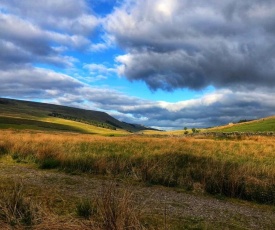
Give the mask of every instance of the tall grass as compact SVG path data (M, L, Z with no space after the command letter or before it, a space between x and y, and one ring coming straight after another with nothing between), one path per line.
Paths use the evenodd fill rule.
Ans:
M40 215L39 211L38 206L24 195L23 190L23 183L15 183L10 190L6 188L5 190L3 189L0 190L0 222L2 221L7 224L16 228L18 227L20 228L24 226L29 227L40 222Z
M101 192L98 196L96 201L98 216L102 229L113 229L120 230L127 229L136 230L140 229L145 229L141 223L141 214L137 204L133 202L133 193L127 188L117 189L115 182L114 182L107 185L103 186Z
M35 162L42 168L59 168L69 172L75 171L105 175L123 176L148 183L180 187L191 190L198 186L203 190L211 194L219 194L227 196L256 201L262 203L275 204L275 146L274 137L252 137L241 140L221 140L186 138L154 138L130 136L126 137L105 137L84 135L62 134L29 133L25 132L17 133L10 131L0 131L0 151L10 154L17 160L26 160Z

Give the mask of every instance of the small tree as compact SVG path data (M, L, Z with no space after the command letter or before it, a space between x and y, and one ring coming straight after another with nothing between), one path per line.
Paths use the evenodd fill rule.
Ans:
M187 127L184 127L184 133L185 135L188 134Z

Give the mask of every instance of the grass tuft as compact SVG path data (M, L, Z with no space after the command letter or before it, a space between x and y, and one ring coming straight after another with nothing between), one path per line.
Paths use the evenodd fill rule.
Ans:
M114 182L112 182L102 186L101 191L94 199L94 202L90 199L82 199L76 203L76 212L77 216L90 220L91 228L92 229L121 230L126 229L136 230L140 230L145 229L142 224L141 217L141 211L133 200L133 195L128 188L118 188Z
M77 202L76 207L76 212L77 216L87 219L91 218L93 214L94 215L97 212L96 207L92 202L90 199L81 199L81 200Z
M42 169L53 169L58 167L59 165L60 167L60 163L59 160L51 157L46 157L48 158L44 158L38 161L39 168Z
M25 197L23 193L23 187L22 183L15 183L11 191L4 190L0 191L0 219L5 223L10 225L11 226L31 226L39 222L39 210L37 206L30 199Z

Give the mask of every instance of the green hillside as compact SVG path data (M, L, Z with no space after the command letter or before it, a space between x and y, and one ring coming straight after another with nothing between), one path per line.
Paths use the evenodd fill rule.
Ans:
M271 116L273 117L262 118L262 119L246 122L234 124L208 129L206 131L228 132L262 132L275 131L275 116Z
M147 129L148 128L138 125L134 125L119 121L108 114L104 112L94 111L62 106L50 104L33 102L10 99L0 98L0 128L28 129L41 130L47 130L68 131L84 133L115 134L126 134L130 132L134 132Z

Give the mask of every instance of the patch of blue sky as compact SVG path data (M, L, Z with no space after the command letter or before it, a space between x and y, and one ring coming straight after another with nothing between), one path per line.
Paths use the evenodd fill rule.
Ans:
M116 77L114 76L113 78L109 78L104 82L111 87L130 96L131 96L148 100L153 101L161 101L172 102L170 103L188 100L201 97L201 96L214 91L215 89L214 87L210 86L205 89L200 91L196 91L187 89L178 89L171 92L169 92L162 90L158 90L154 91L150 90L146 84L144 82L140 81L136 81L132 82L128 80L124 77Z
M88 4L90 5L91 9L99 15L103 17L109 14L113 11L114 7L119 5L119 4L124 1L121 0L88 0Z
M51 64L36 62L38 63L33 63L33 67L36 68L44 69L46 70L53 71L53 72L66 74L66 72L64 68L62 67L57 66L55 65L51 65Z

